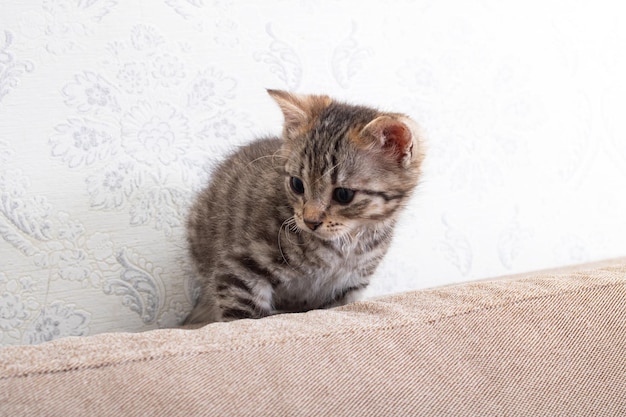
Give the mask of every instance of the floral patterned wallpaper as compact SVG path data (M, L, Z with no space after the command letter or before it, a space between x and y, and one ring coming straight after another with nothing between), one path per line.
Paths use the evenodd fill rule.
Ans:
M0 14L0 344L28 344L111 331L137 331L178 325L190 309L194 291L192 267L187 258L183 224L186 210L195 192L209 179L212 167L234 148L258 136L281 132L281 114L265 93L264 88L326 93L338 98L410 114L423 125L428 137L428 153L423 182L400 226L393 247L372 284L369 296L617 256L626 255L626 126L623 121L626 92L626 18L612 3L550 1L532 2L397 0L366 3L354 0L287 1L175 0L35 0L4 5Z

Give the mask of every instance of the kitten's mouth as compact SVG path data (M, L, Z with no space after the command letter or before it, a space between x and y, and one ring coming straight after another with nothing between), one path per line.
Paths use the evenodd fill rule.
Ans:
M338 235L334 234L331 235L325 232L316 231L308 230L308 229L305 231L316 237L322 240L326 241L330 241L334 240L338 238Z
M307 224L300 220L297 220L296 223L298 229L305 233L310 234L322 240L327 241L334 241L341 240L344 235L348 234L347 229L340 227L336 224L328 224L325 222L318 224L313 225Z

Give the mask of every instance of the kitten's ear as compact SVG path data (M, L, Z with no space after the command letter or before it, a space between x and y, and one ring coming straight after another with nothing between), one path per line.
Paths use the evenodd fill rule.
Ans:
M360 132L360 141L365 144L369 149L380 149L386 155L405 167L409 166L411 162L418 155L414 151L414 146L419 146L419 139L418 135L419 128L415 122L405 116L392 116L384 115L375 119L366 125Z
M306 95L295 94L280 90L274 90L268 89L267 92L277 103L281 109L284 116L284 130L289 138L310 127L310 123L318 116L320 112L331 104L332 100L328 96Z

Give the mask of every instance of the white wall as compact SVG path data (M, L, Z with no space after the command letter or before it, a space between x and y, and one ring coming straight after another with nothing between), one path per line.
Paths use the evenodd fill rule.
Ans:
M324 93L343 99L408 113L422 124L428 136L428 153L423 183L398 231L395 244L371 286L370 296L522 271L626 255L626 127L624 123L626 88L626 18L616 2L556 1L341 1L115 0L34 1L2 3L0 17L0 343L34 343L66 335L83 335L116 330L136 330L175 325L189 311L189 272L182 225L186 205L214 163L235 146L261 134L280 132L281 114L264 92L265 87Z

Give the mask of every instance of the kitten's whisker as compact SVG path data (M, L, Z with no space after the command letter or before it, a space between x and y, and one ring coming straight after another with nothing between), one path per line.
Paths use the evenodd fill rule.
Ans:
M296 269L291 265L286 257L282 248L281 239L281 234L284 229L286 239L291 245L296 244L291 241L290 237L289 232L293 233L298 231L298 229L294 216L292 216L285 220L281 225L279 229L277 241L278 245L278 248L282 258L286 262L284 263L294 270Z
M338 167L341 163L340 161L333 166L331 167L322 175L323 177L332 175L333 170Z
M352 237L349 233L346 233L339 235L338 239L341 251L347 251L352 244L353 242Z
M291 156L285 157L286 156L282 156L280 157L286 160L287 163L288 161L292 166L297 166L299 165L299 161L294 157L290 155ZM284 169L286 164L284 164L280 166L277 166L277 168L282 168Z
M296 233L300 230L296 223L295 219L293 216L287 225L289 227L285 229L285 235L288 240L290 244L295 245L297 246L302 244L296 243L295 243L291 240L288 232Z
M333 170L338 167L341 163L342 162L339 162L337 163L325 171L314 183L315 185L325 177L332 175Z
M283 228L285 228L285 232L287 237L287 224L289 221L289 219L286 219L281 225L279 229L277 240L278 246L279 251L283 260L284 260L285 264L289 265L289 263L283 252L282 248L281 239L281 235Z
M250 161L246 166L246 168L247 168L254 163L264 159L271 158L273 161L275 157L276 158L282 158L287 159L287 158L281 155L280 156L278 151L271 155L266 155L262 156Z

